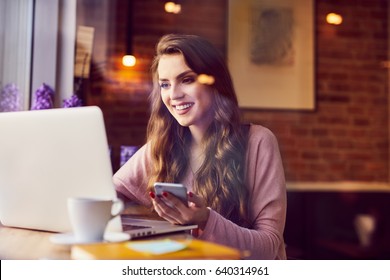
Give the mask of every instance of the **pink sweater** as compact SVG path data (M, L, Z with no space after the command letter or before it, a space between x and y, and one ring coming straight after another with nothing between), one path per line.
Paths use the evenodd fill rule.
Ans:
M234 247L244 251L250 251L249 259L286 259L285 247L283 236L286 212L286 192L284 172L281 158L276 138L270 130L259 125L251 125L249 132L249 140L246 155L246 169L245 180L250 193L251 216L254 220L254 229L249 229L238 226L211 209L209 218L205 228L199 237L201 239ZM150 164L149 145L145 144L136 154L114 175L113 179L117 192L131 200L149 207L152 205L150 197L146 191L148 174L148 168ZM183 182L190 192L192 188L193 177L190 173Z

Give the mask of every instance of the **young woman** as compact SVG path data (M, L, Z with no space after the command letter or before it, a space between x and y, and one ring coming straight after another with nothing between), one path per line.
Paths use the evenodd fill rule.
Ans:
M113 177L117 192L121 197L151 207L163 218L174 224L197 224L199 228L198 238L234 247L250 253L249 259L286 259L283 235L286 211L286 197L285 180L282 162L276 138L271 131L259 125L243 125L240 121L240 111L230 75L222 55L206 40L198 36L170 34L162 37L156 48L157 53L152 66L154 87L151 96L151 115L148 126L146 143ZM166 193L160 198L155 195L152 187L155 182L183 183L187 187L190 204L185 206L174 194Z

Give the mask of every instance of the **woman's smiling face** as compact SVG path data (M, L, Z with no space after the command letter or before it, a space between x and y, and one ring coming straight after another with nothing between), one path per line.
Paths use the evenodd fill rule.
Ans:
M160 58L157 70L161 93L162 100L169 111L179 124L183 126L189 127L193 126L204 131L208 128L214 117L214 111L213 107L214 101L214 95L211 87L198 82L198 74L194 72L188 67L182 54L171 54L164 55Z

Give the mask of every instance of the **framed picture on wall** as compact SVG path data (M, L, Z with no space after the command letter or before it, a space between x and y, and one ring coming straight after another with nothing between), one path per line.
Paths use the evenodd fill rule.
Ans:
M228 63L237 94L240 107L245 108L279 109L296 110L313 110L315 106L314 39L314 15L313 0L229 0L228 25Z

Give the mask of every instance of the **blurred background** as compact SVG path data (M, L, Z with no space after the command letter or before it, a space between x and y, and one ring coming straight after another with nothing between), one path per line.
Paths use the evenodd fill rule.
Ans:
M148 95L152 87L149 70L157 41L165 33L190 33L206 37L221 51L230 67L236 67L229 58L241 55L240 46L255 45L231 31L236 20L231 18L240 4L264 17L255 22L249 10L235 16L248 24L252 31L267 36L288 32L287 40L293 58L283 65L259 65L267 73L274 73L275 83L285 84L284 76L298 75L304 85L309 85L308 96L310 105L290 107L270 105L242 106L242 116L245 122L258 123L271 129L278 138L288 185L288 208L285 237L289 259L390 259L390 220L386 214L390 212L389 155L389 22L390 8L388 0L282 0L272 1L184 0L171 2L160 0L0 0L0 83L4 112L6 96L14 96L5 89L8 84L16 85L19 91L20 110L27 110L33 105L35 91L44 82L55 91L53 105L59 108L63 99L76 95L84 105L96 105L103 109L114 171L140 146L145 143L146 126L149 115ZM263 92L261 85L255 88L266 102L274 94L265 80ZM133 55L136 61L134 66L125 66L122 61L124 55ZM277 22L292 29L283 32L276 27ZM287 24L276 17L281 15L288 19ZM233 79L236 85L240 83L240 78L235 75ZM305 91L307 87L298 87L296 92ZM248 61L243 48L242 59ZM254 89L249 81L247 89Z

